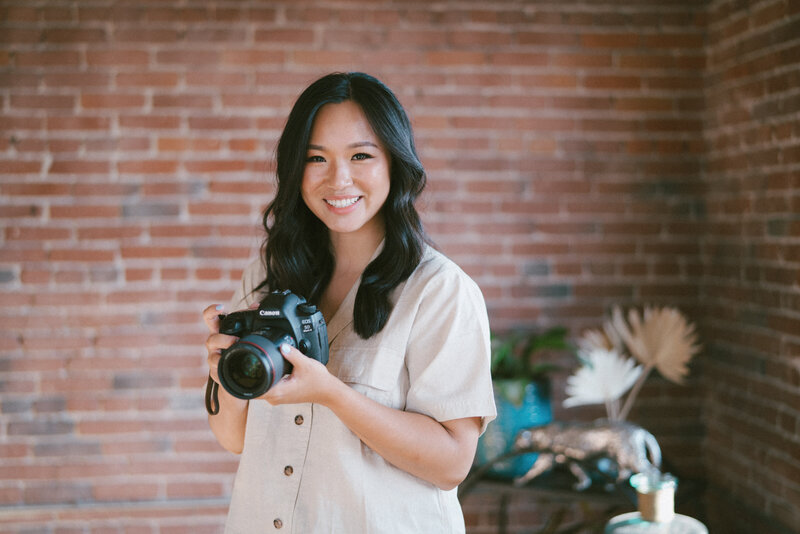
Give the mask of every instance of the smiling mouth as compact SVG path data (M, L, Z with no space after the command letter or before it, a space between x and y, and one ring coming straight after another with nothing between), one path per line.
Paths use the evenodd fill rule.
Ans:
M338 208L345 208L351 206L357 202L363 197L358 196L345 199L324 199L326 203L333 207Z

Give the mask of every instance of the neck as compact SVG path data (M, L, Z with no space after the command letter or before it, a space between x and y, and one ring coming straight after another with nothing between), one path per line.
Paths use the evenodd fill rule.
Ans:
M366 267L375 251L385 236L382 227L380 232L360 232L343 234L331 233L330 237L331 241L336 265L334 269L336 273L356 272L360 274Z

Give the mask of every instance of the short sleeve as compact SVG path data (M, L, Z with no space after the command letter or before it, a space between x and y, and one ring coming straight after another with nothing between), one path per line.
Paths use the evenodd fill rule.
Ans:
M444 421L469 417L482 417L481 433L496 415L490 369L490 337L488 317L482 293L476 284L454 264L447 264L432 275L424 286L412 327L406 357L409 376L409 387L405 410L423 413L439 421Z

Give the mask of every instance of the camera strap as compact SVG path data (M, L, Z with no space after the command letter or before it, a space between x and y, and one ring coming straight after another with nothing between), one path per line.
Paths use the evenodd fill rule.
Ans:
M217 415L219 412L219 405L218 392L219 386L209 375L205 395L205 403L207 412L211 415Z

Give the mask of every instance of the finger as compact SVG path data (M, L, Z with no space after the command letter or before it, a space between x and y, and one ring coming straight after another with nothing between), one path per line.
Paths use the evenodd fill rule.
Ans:
M229 347L239 339L238 337L224 334L212 333L207 339L205 344L209 354L213 353L217 353Z
M208 356L209 373L213 380L219 383L218 370L219 361L223 350L229 347L239 339L234 336L230 336L222 334L212 334L207 338L206 345Z
M223 310L224 310L224 306L221 304L213 304L207 307L203 312L203 317L206 324L210 331L210 332L215 333L219 331L219 317Z

